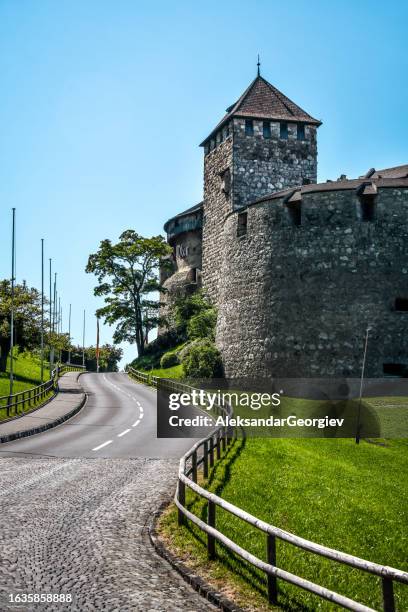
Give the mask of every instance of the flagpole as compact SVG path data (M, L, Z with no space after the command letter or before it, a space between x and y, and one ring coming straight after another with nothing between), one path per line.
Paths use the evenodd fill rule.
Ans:
M51 376L53 351L52 346L52 290L52 260L53 259L49 258L49 334L50 342L49 351L50 349L49 358L49 366L50 378Z
M99 319L97 316L97 333L96 352L96 359L97 373L99 373Z
M42 237L41 242L41 383L45 382L44 381L44 240Z
M15 213L16 209L12 207L12 264L11 287L11 306L10 329L10 396L13 392L14 364L13 362L14 342L14 297L15 275Z
M82 366L85 367L85 311L84 309L83 316L83 342L82 359Z
M69 304L69 342L68 359L68 363L72 362L71 361L71 321L71 304Z

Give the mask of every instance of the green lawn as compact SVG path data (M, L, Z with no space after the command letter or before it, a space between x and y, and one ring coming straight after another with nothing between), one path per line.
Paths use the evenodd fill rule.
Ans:
M183 372L182 365L180 364L167 368L163 368L153 369L146 372L154 376L161 377L159 378L179 379L183 377Z
M407 570L408 528L408 441L395 440L376 444L364 442L357 446L351 439L249 439L237 441L230 452L216 467L207 486L227 500L266 521L305 538L369 560ZM186 561L227 593L235 593L238 602L254 610L267 610L265 580L262 574L218 546L219 561L209 563L206 558L205 541L202 533L193 526L177 528L176 513L173 507L162 519L161 530L164 538ZM379 579L311 554L279 541L277 547L277 560L280 567L328 587L377 609L381 609L381 587ZM217 507L217 525L221 531L254 554L265 560L265 535ZM332 610L336 607L280 580L280 605L290 610ZM397 610L408 610L408 587L395 584ZM198 516L206 517L205 506L190 493L188 497L189 505Z
M35 387L41 383L41 362L38 356L28 353L19 353L16 351L14 358L14 379L13 392L16 393ZM7 372L0 372L0 396L7 396L9 392L9 380L10 358L8 362ZM47 381L50 375L48 362L45 362L44 380ZM0 420L7 418L4 410L0 410Z

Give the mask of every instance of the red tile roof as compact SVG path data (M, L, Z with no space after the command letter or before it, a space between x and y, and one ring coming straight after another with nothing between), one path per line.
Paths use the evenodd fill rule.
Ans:
M240 98L234 104L227 108L227 113L200 146L201 146L225 123L233 116L252 118L301 122L318 126L322 123L314 118L293 102L261 76L257 76Z

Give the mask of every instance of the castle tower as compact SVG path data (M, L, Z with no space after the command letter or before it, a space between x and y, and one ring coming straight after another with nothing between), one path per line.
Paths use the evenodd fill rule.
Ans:
M317 182L317 146L316 131L321 123L305 112L261 76L257 76L236 103L227 108L225 116L201 144L204 148L203 264L203 286L213 300L217 303L222 226L227 215L234 210L242 209L259 198L283 189Z

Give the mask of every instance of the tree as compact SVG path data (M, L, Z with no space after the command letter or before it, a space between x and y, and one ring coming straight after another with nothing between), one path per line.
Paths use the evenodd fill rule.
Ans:
M151 238L142 237L133 230L127 230L121 234L118 243L113 244L107 239L102 241L96 254L90 254L86 268L86 272L95 274L99 283L93 292L97 296L105 296L105 306L97 310L97 316L102 317L108 325L117 324L113 337L115 343L126 341L136 344L139 356L143 356L146 339L146 331L153 328L162 323L159 313L160 303L150 298L153 291L163 291L158 278L158 269L160 262L173 251L162 236L155 236Z
M20 350L31 350L38 346L40 342L41 326L41 294L36 288L30 288L24 283L15 285L14 292L14 338L15 344L18 344ZM7 359L9 353L10 345L11 305L11 284L9 280L2 280L0 283L0 371L6 371Z
M100 347L99 361L100 371L103 372L107 371L112 372L118 372L118 362L123 358L123 350L119 347L106 343ZM85 363L87 371L97 371L96 347L90 346L85 348ZM76 346L78 347L72 347L71 352L71 363L82 365L82 347Z

